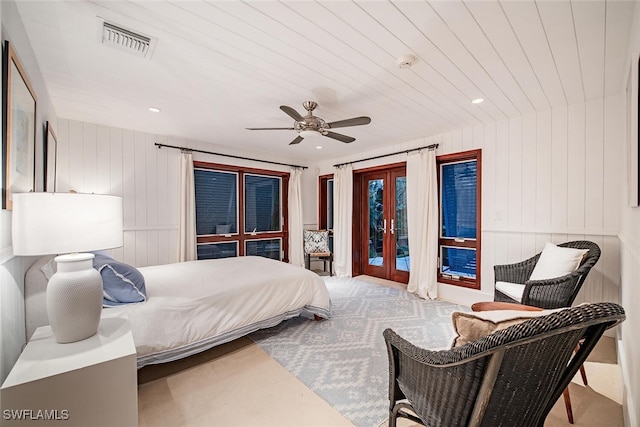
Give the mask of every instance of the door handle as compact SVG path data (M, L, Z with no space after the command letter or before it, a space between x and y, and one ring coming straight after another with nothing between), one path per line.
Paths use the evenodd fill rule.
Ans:
M383 233L386 234L387 230L387 222L386 217L383 221Z
M395 229L394 228L394 219L391 219L391 226L390 230L391 234L394 234Z

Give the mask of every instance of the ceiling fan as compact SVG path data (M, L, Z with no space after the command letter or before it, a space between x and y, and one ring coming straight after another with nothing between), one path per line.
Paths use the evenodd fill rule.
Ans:
M248 130L294 130L299 134L289 145L299 144L305 137L312 137L320 135L335 139L345 143L355 142L355 138L330 131L329 129L344 127L364 125L369 124L372 120L368 117L364 116L331 122L328 123L321 118L313 115L313 110L319 105L313 101L307 101L302 104L308 113L304 116L300 115L294 108L283 105L279 108L295 120L293 127L267 128L245 128Z

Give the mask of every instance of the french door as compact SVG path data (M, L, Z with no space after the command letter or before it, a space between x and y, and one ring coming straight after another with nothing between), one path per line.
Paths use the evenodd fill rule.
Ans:
M364 173L361 182L361 243L360 253L366 256L361 256L363 274L395 281L407 283L409 278L409 256L407 222L406 193L406 168L403 166Z

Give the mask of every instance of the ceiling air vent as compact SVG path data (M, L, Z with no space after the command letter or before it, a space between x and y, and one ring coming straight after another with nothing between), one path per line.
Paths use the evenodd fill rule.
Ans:
M99 40L103 45L116 48L130 53L137 56L150 59L155 47L156 39L145 35L134 32L114 24L110 23L98 18L99 26Z

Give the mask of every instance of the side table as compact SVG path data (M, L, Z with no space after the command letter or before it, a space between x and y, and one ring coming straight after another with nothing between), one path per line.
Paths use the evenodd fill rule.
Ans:
M109 318L101 320L97 334L84 340L72 343L60 344L55 341L50 326L41 327L36 330L0 389L3 426L42 426L46 425L77 426L107 426L136 427L138 423L136 350L127 318Z
M475 312L487 311L498 310L510 310L533 311L542 311L543 309L538 307L530 306L516 303L504 302L488 301L486 302L479 302L472 304L471 309Z

